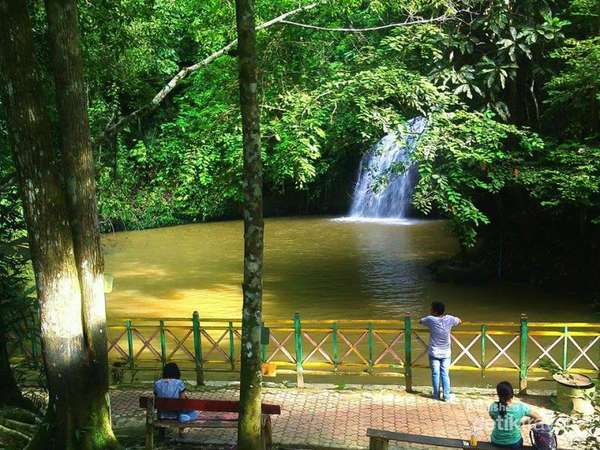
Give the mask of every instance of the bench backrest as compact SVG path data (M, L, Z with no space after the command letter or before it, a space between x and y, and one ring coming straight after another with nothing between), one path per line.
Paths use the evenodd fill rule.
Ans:
M191 410L214 412L239 412L240 406L239 401L206 400L198 399L174 399L147 397L140 397L138 405L142 408L147 408L148 403L151 399L154 404L154 408L163 411L171 411L173 412ZM279 405L265 404L261 404L262 414L277 415L281 415L281 409Z

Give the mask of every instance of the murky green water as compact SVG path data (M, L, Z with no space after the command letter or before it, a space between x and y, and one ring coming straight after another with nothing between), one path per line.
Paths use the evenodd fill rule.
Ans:
M587 319L588 310L584 302L568 295L512 285L462 286L433 282L426 266L432 261L455 253L458 245L442 221L430 221L407 224L391 223L354 223L321 218L286 218L266 220L264 314L266 318L291 318L294 312L300 312L303 318L352 319L383 319L400 318L407 312L417 315L426 312L432 299L446 301L449 311L469 320L482 321L516 320L523 311L533 320L575 321ZM189 225L108 235L104 237L106 271L114 275L114 290L108 297L108 318L169 317L188 317L197 309L203 317L240 317L243 243L243 224L239 221Z

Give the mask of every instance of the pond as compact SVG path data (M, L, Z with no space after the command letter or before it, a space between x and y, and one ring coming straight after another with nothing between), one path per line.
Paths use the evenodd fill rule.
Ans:
M444 221L405 221L401 220L357 221L317 217L266 219L265 242L264 314L266 319L290 319L296 311L305 319L400 319L407 313L418 315L426 313L432 300L442 300L448 305L448 311L470 321L516 321L521 313L527 313L533 321L580 321L588 318L590 308L575 296L518 285L498 283L482 285L459 285L434 281L428 268L430 262L455 254L459 247ZM243 225L241 221L225 221L118 233L103 236L107 271L114 276L114 287L107 300L108 318L190 317L195 309L205 318L239 318L241 314L241 292L243 253Z

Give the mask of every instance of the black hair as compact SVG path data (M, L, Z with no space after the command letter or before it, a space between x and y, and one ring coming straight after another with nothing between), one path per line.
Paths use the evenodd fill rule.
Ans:
M444 314L445 312L445 307L444 303L436 301L431 304L431 309L432 313L436 316L440 316Z
M496 388L497 393L499 400L497 403L498 407L498 412L501 418L506 416L508 403L514 396L514 392L513 387L510 382L504 381L498 384Z
M176 363L170 363L166 364L163 369L162 376L162 378L169 379L180 379L181 375L180 370Z

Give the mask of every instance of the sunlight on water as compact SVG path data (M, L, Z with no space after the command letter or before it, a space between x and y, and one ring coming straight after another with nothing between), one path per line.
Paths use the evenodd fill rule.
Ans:
M419 219L397 218L388 218L366 217L348 216L343 217L331 219L331 221L343 223L372 223L386 225L413 225L422 224L428 221Z
M313 218L267 219L265 232L264 313L266 318L290 319L296 311L305 318L348 319L401 318L406 312L417 315L425 313L431 300L444 300L453 312L471 320L495 320L516 319L522 311L539 320L573 320L585 318L585 306L575 298L516 285L461 286L433 281L427 266L433 261L453 255L459 248L444 221L384 221ZM241 221L226 221L120 233L104 236L106 271L114 276L113 291L108 296L108 318L139 317L190 317L195 309L204 317L240 318L241 312L241 288L243 264L243 225Z

